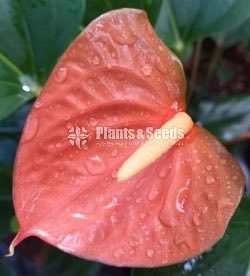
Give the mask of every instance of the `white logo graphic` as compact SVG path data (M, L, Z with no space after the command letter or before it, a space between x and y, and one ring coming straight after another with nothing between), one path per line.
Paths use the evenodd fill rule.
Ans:
M87 137L91 134L87 134L88 132L86 128L85 127L81 127L81 129L79 126L75 125L68 130L70 134L69 134L67 138L68 138L69 142L71 145L75 145L79 148L87 143Z

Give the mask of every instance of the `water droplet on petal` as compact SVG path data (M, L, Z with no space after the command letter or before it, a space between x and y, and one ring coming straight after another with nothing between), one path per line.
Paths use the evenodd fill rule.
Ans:
M129 252L129 253L132 257L135 253L135 250L131 249Z
M185 184L185 187L181 188L179 192L178 193L176 201L176 208L179 212L184 213L185 211L185 207L188 197L189 192L191 187L191 179L188 179Z
M166 177L166 170L165 169L161 169L159 173L159 177L163 179L164 178Z
M113 40L118 43L122 45L126 45L125 44L129 45L133 45L136 41L137 38L136 35L135 35L129 30L127 30L123 32L116 31L111 33Z
M55 82L60 83L64 82L66 79L68 73L68 69L66 67L62 67L60 68L53 74L53 78Z
M220 162L221 165L225 165L226 164L226 160L225 159L221 159Z
M152 249L148 249L146 252L146 255L150 258L152 258L154 255L154 251Z
M27 119L24 131L24 136L23 134L22 142L25 143L30 141L34 138L38 131L39 127L39 120L36 114L37 113L33 113L29 115Z
M111 152L111 156L114 157L116 157L118 154L118 150L117 149L113 149Z
M150 76L152 72L152 66L150 65L145 65L141 68L141 72L146 76Z
M100 63L100 59L96 56L95 56L92 61L92 62L94 65L98 65Z
M135 198L137 199L135 200L138 205L141 201L143 199L141 197L137 197L139 198Z
M145 213L141 213L140 216L141 219L143 219L147 216L146 215Z
M148 194L148 197L147 197L149 201L153 201L158 197L159 193L159 191L157 187L153 186L150 190Z
M97 155L93 155L85 161L85 166L88 172L92 175L98 175L104 173L106 169L105 162L101 156Z
M89 123L90 125L94 127L97 126L98 122L95 118L90 118Z
M179 106L178 108L178 102L176 101L174 101L171 106L170 108L173 110L178 110Z
M206 167L208 171L211 171L212 169L212 165L209 165Z
M197 213L195 215L194 213L193 220L194 224L197 226L199 226L201 223L200 215L201 214Z
M38 109L42 107L43 105L43 103L41 101L37 100L36 101L34 105L34 107Z
M115 170L111 173L111 177L115 179L116 177L117 179L117 170Z
M116 116L114 116L113 119L114 122L118 122L118 117Z
M215 181L214 177L212 176L206 176L206 183L209 184L213 184Z
M167 73L167 69L165 65L158 56L155 62L155 65L158 70L163 74L166 74Z
M164 50L164 49L160 44L159 49L162 53Z
M114 252L114 257L119 258L125 255L125 252L121 249L116 249Z

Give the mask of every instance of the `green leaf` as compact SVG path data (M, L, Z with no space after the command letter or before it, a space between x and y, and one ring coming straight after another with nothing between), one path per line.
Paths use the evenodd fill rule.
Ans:
M11 219L14 214L14 212L12 204L11 189L12 171L8 168L4 166L1 165L0 168L1 189L0 197L1 213L0 233L0 237L4 237L10 233L10 223Z
M246 131L250 129L250 96L232 96L228 97L223 97L212 100L201 101L199 104L197 113L198 115L198 122L203 125L203 127L207 129L222 141L229 141L240 135L245 133Z
M250 197L244 196L239 207L231 221L224 236L214 247L203 254L184 263L171 266L153 269L134 269L133 276L169 276L190 275L197 276L195 275L216 276L225 275L230 276L241 275L245 275L249 269L250 259L250 218L249 214L250 208Z
M5 266L0 260L0 272L1 276L15 276L13 272L11 272L7 266Z
M80 26L85 8L85 1L81 0L75 0L71 1L65 0L39 0L41 1L33 0L28 1L24 0L20 0L20 4L27 24L33 49L36 67L38 71L48 73L59 57L68 45L70 41L72 41L76 33L76 29ZM48 77L46 73L44 77Z
M231 29L230 30L226 32L220 33L214 36L215 39L220 46L229 47L239 42L245 44L245 45L249 45L250 43L250 34L249 30L250 26L250 17L241 24L235 28Z
M87 1L86 6L87 4L86 8L87 12L84 19L84 23L85 25L89 24L92 20L99 16L103 13L109 11L113 9L126 8L136 8L141 9L146 11L152 24L154 25L158 17L161 5L162 0L140 0L136 1L132 0L107 0L103 1L97 0L90 0L92 1Z
M0 35L1 39L0 46L0 53L8 59L13 63L14 63L20 72L29 73L31 72L34 73L34 63L33 56L31 48L31 44L25 19L22 14L22 11L17 0L1 0L0 19ZM2 77L0 74L0 80Z
M0 44L0 120L8 116L24 103L36 97L39 93L45 81L58 58L74 37L81 23L85 7L85 0L74 0L70 1L66 0L32 0L28 1L24 0L1 0L0 19L0 35L1 39Z
M213 35L219 32L224 32L235 28L245 21L250 15L250 2L247 0L227 0L223 1L213 0L163 0L160 14L155 26L156 30L163 39L167 42L169 46L177 52L177 54L182 55L185 49L180 48L180 43L185 48L198 39Z
M100 264L93 262L87 261L76 257L63 252L57 249L53 248L51 248L49 254L48 259L44 265L39 273L40 276L55 275L72 276L70 275L86 276L97 275L96 272L100 265Z

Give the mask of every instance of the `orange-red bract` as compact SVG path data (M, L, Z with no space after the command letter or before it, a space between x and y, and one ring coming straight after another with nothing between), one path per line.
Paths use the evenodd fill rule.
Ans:
M95 139L95 127L100 126L116 129L120 128L145 129L150 126L157 128L172 117L176 112L185 111L185 80L182 67L178 60L156 35L143 11L131 9L122 9L105 14L91 23L67 49L57 64L41 94L36 101L26 123L16 158L14 178L14 200L17 217L20 224L20 230L11 246L15 246L26 237L33 235L65 251L84 258L119 266L137 266L148 267L161 266L183 261L206 250L221 238L230 219L240 200L244 183L244 177L239 167L223 146L208 132L197 126L180 142L153 164L125 183L117 183L115 175L121 165L140 145L140 141L135 139L130 143L125 139L115 140ZM82 144L84 136L80 137L83 127L87 130L88 136L86 144ZM70 144L68 137L70 133L72 139Z

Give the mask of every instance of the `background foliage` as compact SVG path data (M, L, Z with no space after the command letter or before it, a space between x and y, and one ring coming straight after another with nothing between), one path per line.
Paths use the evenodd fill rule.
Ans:
M1 186L0 199L1 213L0 236L1 240L0 249L0 275L9 275L146 275L250 275L250 200L246 193L222 240L207 252L182 264L156 269L141 269L115 268L79 259L64 253L37 240L31 240L24 243L15 257L7 259L3 257L7 250L6 245L18 227L15 219L11 195L11 183L14 157L25 119L31 108L33 101L40 92L53 67L64 50L79 32L92 20L102 13L112 9L127 7L133 7L143 9L147 12L152 25L164 41L182 59L188 78L188 91L189 111L196 120L220 139L232 152L243 168L249 185L250 127L250 87L246 86L242 89L234 91L233 87L239 85L235 77L236 72L229 66L224 66L225 58L229 62L239 47L248 67L250 62L249 50L250 42L250 0L137 0L70 0L0 0L0 172ZM248 76L246 65L240 74ZM242 59L237 59L237 66L241 66ZM33 256L28 252L37 252ZM213 83L217 83L214 89Z

